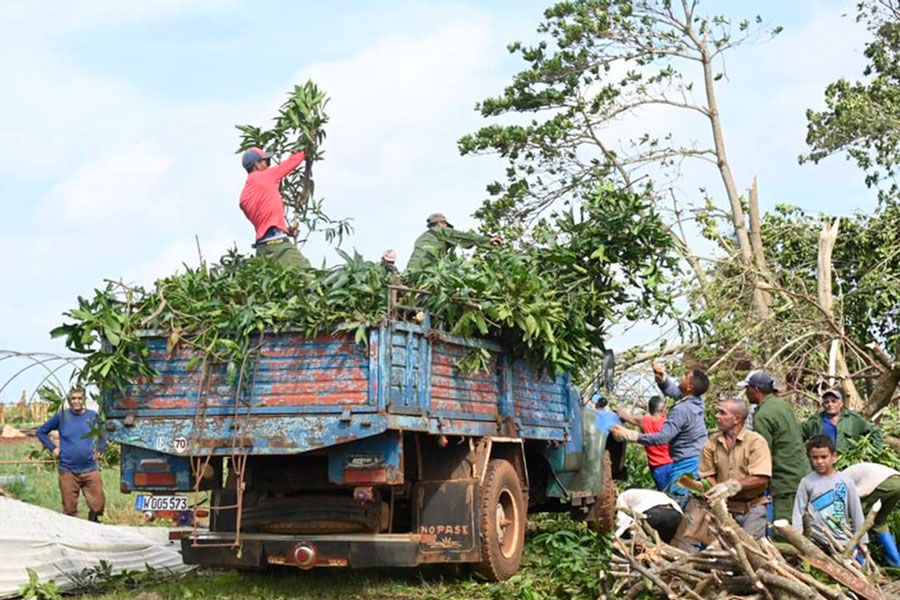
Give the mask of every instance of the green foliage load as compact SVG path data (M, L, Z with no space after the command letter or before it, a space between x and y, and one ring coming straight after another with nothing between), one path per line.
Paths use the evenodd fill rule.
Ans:
M406 272L405 282L429 293L412 299L431 313L432 325L456 334L495 340L539 368L555 373L568 370L579 376L603 344L608 326L622 319L657 318L669 304L669 285L660 274L672 264L668 237L648 201L632 193L602 187L577 210L566 210L536 225L533 242L522 248L480 249L471 259L448 254L419 272ZM368 328L386 316L387 287L394 275L375 263L341 252L344 263L328 269L291 270L263 258L248 258L232 252L216 266L204 266L158 280L150 290L112 282L89 298L78 298L78 306L65 313L69 320L51 333L65 338L68 349L87 355L80 380L107 389L120 388L139 375L151 375L141 331L154 330L168 337L170 351L179 345L196 353L191 366L214 363L225 364L232 384L245 372L259 343L268 335L291 328L308 337L336 332L353 332L357 342L364 342ZM467 359L469 368L484 367L486 357L477 353Z

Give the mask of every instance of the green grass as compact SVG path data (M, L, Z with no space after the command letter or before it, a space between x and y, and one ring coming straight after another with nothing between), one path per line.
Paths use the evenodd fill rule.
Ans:
M393 571L379 570L348 571L344 569L322 569L305 572L285 569L258 574L227 572L202 572L191 574L180 580L152 586L142 590L146 599L179 599L192 598L215 599L232 599L249 598L271 600L293 598L316 599L363 599L488 598L495 585L478 583L467 577L455 578L438 575L435 570L398 569ZM134 590L120 590L90 597L99 600L123 600L136 597Z
M12 465L0 463L0 475L23 475L26 479L24 484L16 483L4 487L14 498L59 512L62 510L56 466L52 464L35 465L31 464ZM134 496L123 494L119 491L120 475L118 466L101 469L106 499L106 511L104 522L114 524L125 524L136 525L141 524L141 515L133 509ZM26 460L30 453L40 448L40 443L30 438L27 442L0 444L0 461ZM79 500L79 516L86 518L88 509L82 495ZM47 452L41 452L41 458L48 459L53 457Z
M597 598L602 588L601 575L608 561L610 546L609 539L591 532L583 525L559 516L538 516L529 522L526 551L521 571L505 583L489 583L470 573L466 566L448 565L401 569L370 569L366 570L322 569L307 571L285 568L259 573L240 573L229 571L198 571L179 579L159 583L158 577L153 583L141 587L141 597L132 589L117 588L89 598L111 600L138 598L145 600L205 599L226 600L249 598L271 600L294 598L325 600L428 599L448 600L462 598L477 600L535 600Z

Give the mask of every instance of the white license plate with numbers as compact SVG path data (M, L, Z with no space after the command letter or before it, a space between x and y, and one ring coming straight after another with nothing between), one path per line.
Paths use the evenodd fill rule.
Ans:
M164 496L138 495L135 500L135 509L142 512L151 511L183 511L188 510L188 498L184 496Z

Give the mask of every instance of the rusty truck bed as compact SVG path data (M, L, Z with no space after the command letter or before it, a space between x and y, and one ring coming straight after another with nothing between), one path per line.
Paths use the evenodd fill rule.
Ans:
M198 455L231 453L236 445L249 455L295 454L380 434L389 430L416 431L447 435L487 435L563 441L569 437L573 411L578 405L567 376L539 375L522 361L513 360L495 343L456 337L412 323L391 321L370 329L367 344L355 344L352 334L324 335L308 340L298 333L268 334L246 374L239 394L235 383L227 382L225 365L212 366L204 382L201 368L187 369L193 354L182 348L167 357L165 336L148 334L149 362L157 374L138 380L106 398L107 428L110 438L126 444L167 453ZM491 355L488 371L465 372L457 364L474 349L485 348Z

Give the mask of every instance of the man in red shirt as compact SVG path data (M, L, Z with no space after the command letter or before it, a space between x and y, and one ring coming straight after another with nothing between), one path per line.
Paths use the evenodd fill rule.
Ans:
M641 417L630 414L621 409L617 411L619 417L624 421L639 427L645 433L656 433L661 430L666 420L665 410L665 400L659 396L652 396L648 402L648 414ZM659 490L663 490L668 482L673 462L669 454L668 443L656 446L645 446L650 471Z
M296 228L288 227L285 216L284 202L280 192L280 181L302 164L305 158L305 152L296 152L277 165L270 167L271 154L259 148L250 148L242 155L242 165L249 173L240 198L240 208L255 228L255 247L258 256L269 256L282 265L306 268L310 266L309 262L300 252L291 240L297 233Z

